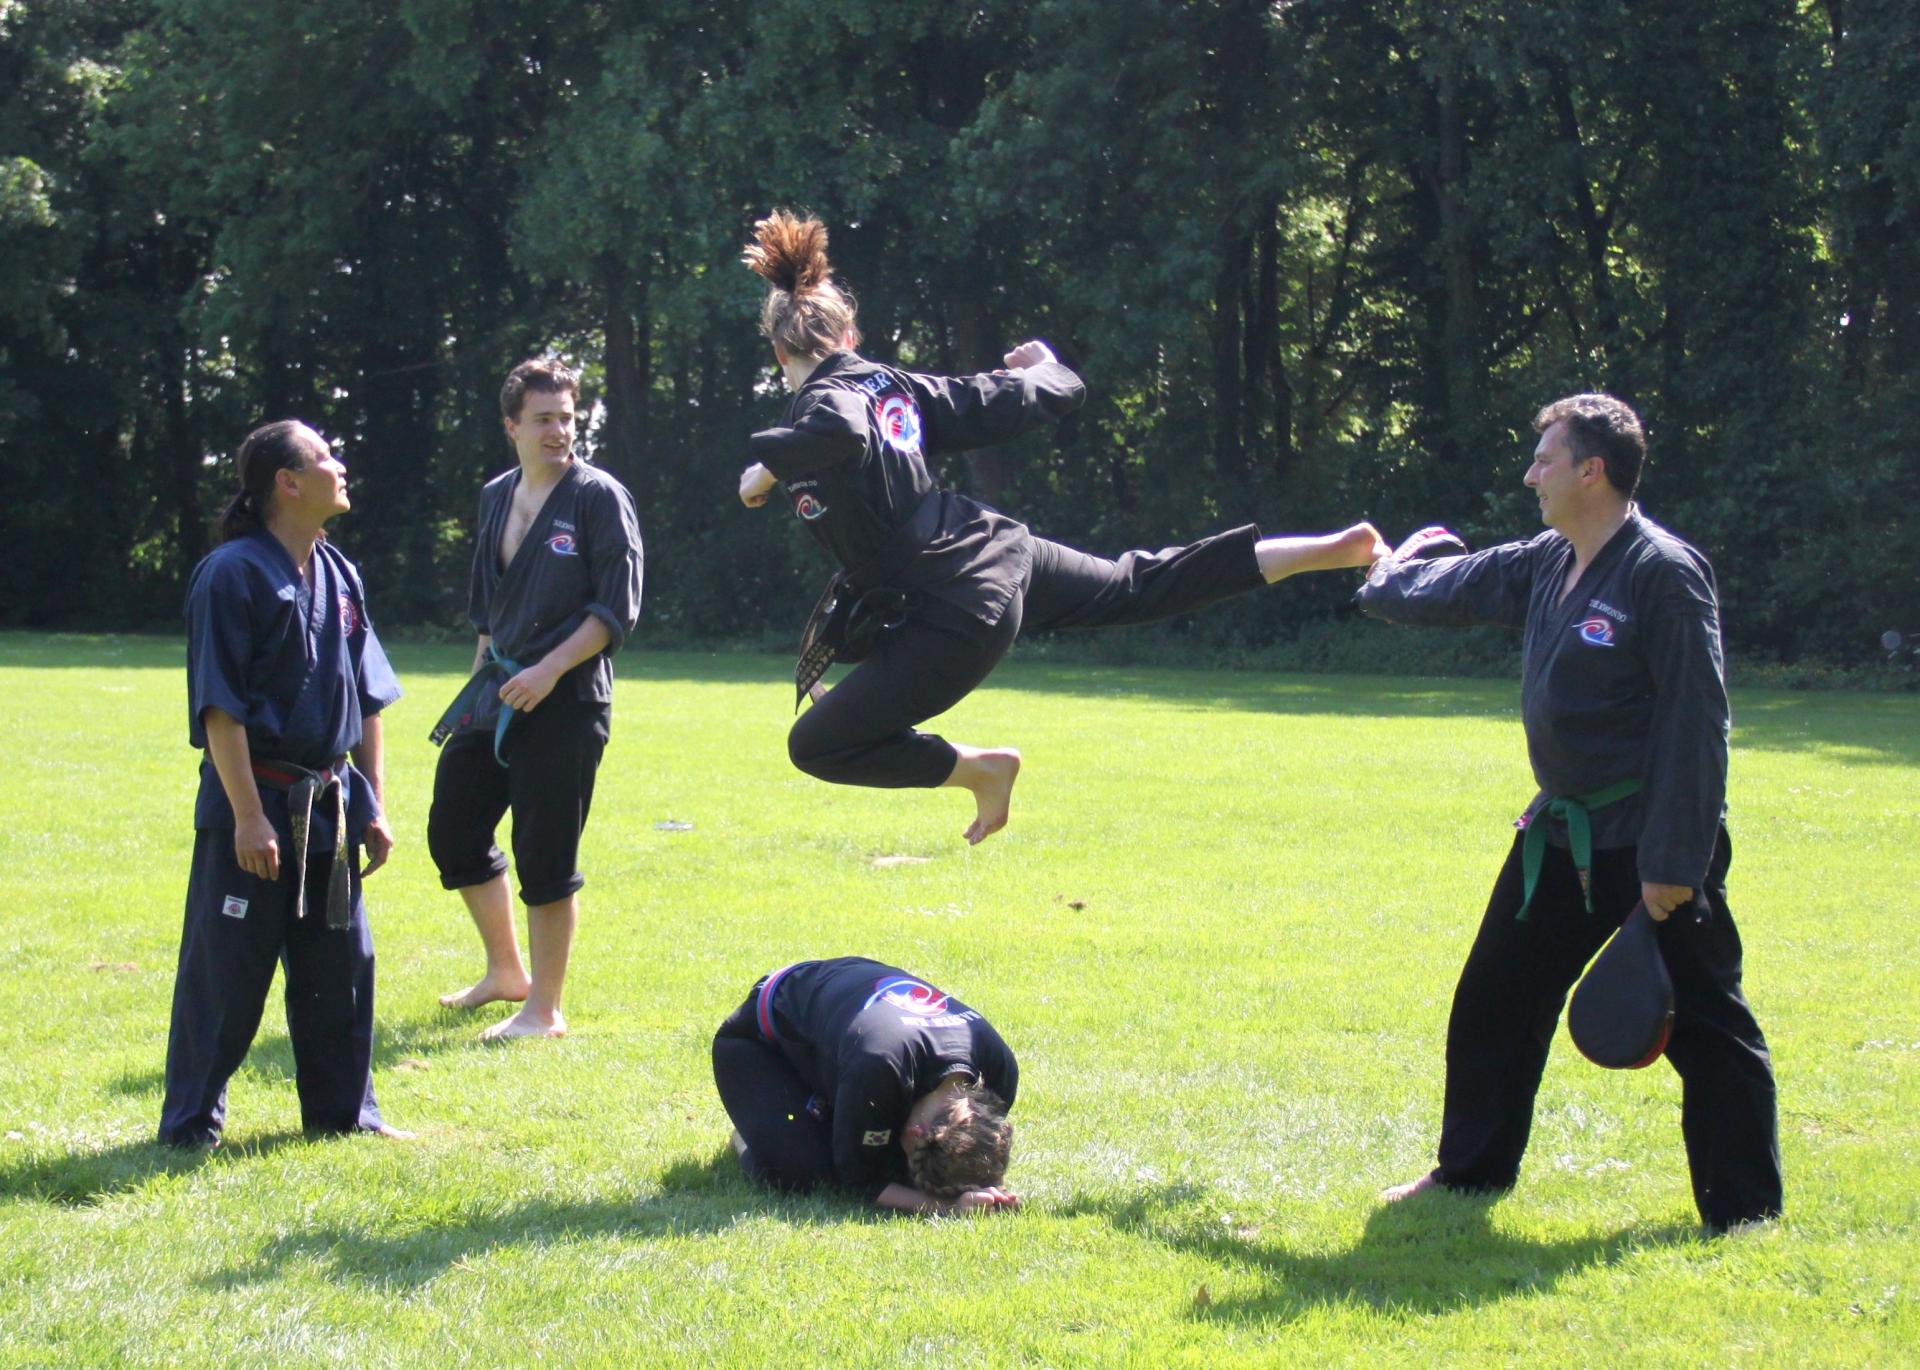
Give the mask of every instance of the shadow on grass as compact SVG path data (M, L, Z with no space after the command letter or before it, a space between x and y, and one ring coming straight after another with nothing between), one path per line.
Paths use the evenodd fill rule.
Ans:
M287 1144L305 1140L304 1133L290 1132L263 1135L210 1150L172 1147L153 1142L125 1143L100 1150L32 1158L0 1168L0 1196L79 1206L89 1205L118 1194L138 1189L156 1177L189 1174L204 1167L239 1164L268 1154Z
M800 1197L777 1194L745 1180L730 1149L723 1147L706 1161L682 1160L659 1176L657 1192L579 1201L536 1199L501 1208L456 1202L445 1211L408 1214L401 1220L419 1219L413 1230L373 1233L358 1228L316 1227L265 1243L254 1258L203 1277L202 1286L221 1290L273 1281L288 1264L319 1264L329 1275L383 1288L414 1288L430 1282L464 1262L502 1248L539 1248L607 1237L640 1239L721 1233L756 1217L774 1218L787 1225L842 1225L915 1220L885 1213L838 1194Z
M467 1015L441 1009L430 1017L378 1023L374 1042L373 1069L377 1078L383 1072L417 1062L446 1051L471 1045L479 1029ZM293 1079L296 1068L290 1040L283 1029L263 1031L256 1039L238 1072L271 1082ZM157 1097L164 1089L164 1062L158 1062L149 1069L125 1072L105 1084L108 1092L125 1097L151 1094Z
M1325 1306L1363 1306L1391 1312L1441 1313L1548 1292L1562 1280L1591 1268L1615 1264L1632 1252L1696 1238L1699 1229L1681 1225L1623 1229L1608 1235L1542 1242L1501 1232L1492 1225L1492 1209L1498 1198L1435 1193L1375 1209L1356 1245L1337 1253L1299 1252L1226 1231L1196 1226L1200 1219L1178 1210L1179 1195L1151 1194L1113 1203L1090 1202L1065 1210L1066 1214L1099 1216L1121 1230L1206 1259L1260 1271L1264 1288L1253 1294L1196 1299L1191 1315L1197 1319L1238 1322L1291 1321Z

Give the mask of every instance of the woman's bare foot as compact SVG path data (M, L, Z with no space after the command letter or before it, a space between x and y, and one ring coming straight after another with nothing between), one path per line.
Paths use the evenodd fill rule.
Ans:
M516 978L490 972L467 990L440 995L438 1001L444 1008L473 1009L495 1002L523 1002L527 997L531 983L524 974Z
M1391 550L1371 523L1363 522L1337 533L1315 536L1291 536L1262 539L1256 546L1256 558L1261 574L1270 583L1304 572L1370 567L1380 557L1390 554Z
M513 1016L482 1031L477 1039L484 1042L500 1041L523 1037L543 1037L558 1038L566 1035L568 1028L563 1015L557 1010L545 1014L524 1008Z
M1006 826L1010 812L1010 796L1021 766L1021 753L1012 748L984 749L956 746L958 756L953 770L943 785L968 789L976 800L976 817L963 834L969 845L975 845Z

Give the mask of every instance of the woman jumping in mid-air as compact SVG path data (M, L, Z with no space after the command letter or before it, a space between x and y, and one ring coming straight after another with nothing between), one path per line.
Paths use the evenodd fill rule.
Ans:
M861 663L795 722L788 741L794 765L827 782L878 787L959 787L972 791L978 811L965 837L974 844L1005 826L1021 755L1014 749L957 745L915 726L949 709L987 677L1023 629L1086 628L1137 624L1178 615L1304 571L1366 567L1388 550L1366 522L1326 536L1265 538L1250 524L1180 547L1103 559L1032 535L1023 524L933 483L926 455L997 444L1076 409L1085 397L1082 383L1041 341L1024 342L1005 356L1005 370L960 378L907 373L859 356L854 301L833 282L824 224L779 212L759 222L743 261L770 284L760 322L793 394L782 425L753 434L738 494L748 507L760 507L782 485L795 513L843 568L831 592L852 610L853 632L884 622ZM823 649L811 654L818 670L833 647L831 632Z

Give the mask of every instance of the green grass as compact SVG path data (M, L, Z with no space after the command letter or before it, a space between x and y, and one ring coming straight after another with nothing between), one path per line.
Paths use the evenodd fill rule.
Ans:
M229 1146L197 1160L152 1147L195 788L178 642L0 636L0 962L11 990L0 1011L0 1364L874 1364L1570 1363L1836 1365L1913 1363L1920 1340L1920 969L1914 793L1920 778L1920 699L1896 696L1737 694L1732 895L1748 948L1747 989L1776 1052L1790 1215L1770 1230L1711 1242L1694 1225L1670 1070L1610 1074L1555 1052L1520 1188L1499 1203L1450 1198L1383 1211L1375 1191L1426 1167L1437 1129L1446 1003L1517 807L1529 794L1513 684L1102 669L1011 663L943 723L960 740L1020 744L1028 758L1009 832L969 851L966 796L826 788L787 767L788 663L772 657L628 654L582 863L589 877L562 1042L477 1047L480 1023L433 1002L478 970L471 926L433 876L422 837L434 757L423 737L466 661L464 648L398 651L407 697L390 712L390 801L403 847L368 887L381 963L377 1086L388 1118L421 1134L414 1144L302 1139L277 996L231 1095ZM1013 1218L933 1222L877 1216L839 1199L779 1200L748 1188L721 1154L726 1124L707 1073L709 1032L762 972L788 959L859 952L897 961L980 1006L1012 1042L1023 1066L1012 1182L1028 1202Z

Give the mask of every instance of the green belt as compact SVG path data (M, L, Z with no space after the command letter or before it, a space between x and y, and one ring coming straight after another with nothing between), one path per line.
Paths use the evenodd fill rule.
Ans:
M430 733L430 742L437 747L455 731L469 722L481 703L483 689L490 685L497 689L522 669L518 663L501 655L491 642L487 649L487 659L463 686ZM502 702L494 725L494 752L496 760L502 767L507 764L501 754L501 744L516 712Z
M1527 921L1543 862L1547 839L1547 818L1552 817L1566 821L1572 858L1581 882L1586 911L1593 913L1590 871L1593 858L1589 815L1591 810L1607 806L1639 792L1643 785L1639 779L1627 779L1587 795L1553 798L1535 815L1526 828L1522 845L1524 896L1515 921Z

